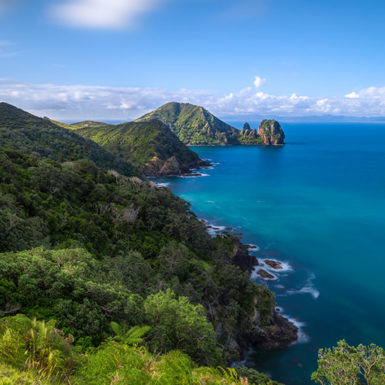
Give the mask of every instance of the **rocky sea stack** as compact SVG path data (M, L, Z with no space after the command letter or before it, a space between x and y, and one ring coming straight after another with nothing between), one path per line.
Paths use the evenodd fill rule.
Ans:
M285 135L280 124L275 120L270 120L265 119L261 123L256 134L261 138L264 145L280 145L284 144Z

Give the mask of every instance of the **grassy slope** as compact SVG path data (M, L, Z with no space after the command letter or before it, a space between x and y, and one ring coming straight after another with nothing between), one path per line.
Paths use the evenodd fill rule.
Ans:
M6 103L0 103L0 146L15 149L27 154L36 153L43 157L58 161L71 161L81 159L89 159L102 168L108 169L112 168L126 175L137 173L130 163L119 161L115 156L99 145L72 132L58 125L47 119L42 119Z

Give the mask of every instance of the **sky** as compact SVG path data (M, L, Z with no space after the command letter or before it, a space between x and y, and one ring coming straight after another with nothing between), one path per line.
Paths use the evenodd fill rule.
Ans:
M169 101L187 102L202 105L220 117L236 120L264 117L302 118L318 116L378 117L385 117L385 1L381 0L97 0L0 0L0 99L41 116L70 121L83 119L124 121L135 118Z

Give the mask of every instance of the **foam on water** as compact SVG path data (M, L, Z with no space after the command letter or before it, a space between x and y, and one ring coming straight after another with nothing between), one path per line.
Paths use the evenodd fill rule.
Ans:
M305 333L303 329L306 325L306 323L299 321L296 319L283 314L284 318L285 317L296 326L298 327L298 337L297 341L293 342L291 345L301 344L305 344L310 342L310 337Z
M248 243L248 250L250 253L255 252L256 252L260 251L260 247L259 246L254 244Z
M207 177L211 175L204 173L198 173L200 174L191 175L187 174L185 175L181 175L180 178L192 178Z
M208 223L207 219L206 221L205 219L204 221L207 227L207 232L213 237L214 237L219 233L225 230L226 228L226 226L220 226L213 224Z
M156 182L156 186L159 187L169 187L170 185L170 183L166 182Z
M314 273L312 273L306 281L305 285L301 288L297 290L288 290L287 293L288 295L303 294L309 294L315 299L319 298L320 293L318 289L317 290L313 282L316 277Z

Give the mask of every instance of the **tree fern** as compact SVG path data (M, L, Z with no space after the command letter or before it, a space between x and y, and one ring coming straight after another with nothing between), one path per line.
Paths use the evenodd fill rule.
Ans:
M143 336L150 330L150 326L135 326L126 331L125 328L113 321L110 324L113 331L116 335L114 339L126 345L137 345L143 343Z

